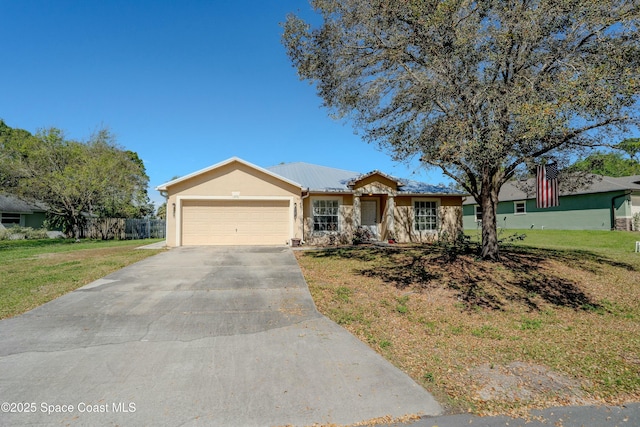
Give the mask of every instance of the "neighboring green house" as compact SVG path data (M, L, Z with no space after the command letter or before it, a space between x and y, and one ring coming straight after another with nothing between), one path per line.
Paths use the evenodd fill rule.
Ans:
M581 230L633 230L633 215L640 212L640 175L616 178L603 176L594 176L593 182L583 188L570 192L560 192L559 206L548 208L536 208L535 179L530 179L524 183L512 181L505 184L500 191L497 212L497 227L508 229L550 229ZM480 228L482 216L481 209L473 197L467 197L463 202L463 225L466 230Z
M10 228L15 226L28 227L35 229L42 228L46 217L46 211L43 206L36 204L26 202L14 196L8 195L0 195L0 228Z

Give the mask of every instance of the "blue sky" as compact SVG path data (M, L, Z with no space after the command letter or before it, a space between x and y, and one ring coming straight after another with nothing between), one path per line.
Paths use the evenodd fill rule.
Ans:
M393 162L387 154L361 140L350 125L330 119L313 87L299 80L281 45L281 23L289 12L312 16L307 0L218 0L200 1L0 0L2 53L0 105L0 116L9 126L34 132L42 128L55 127L63 129L69 139L85 139L100 127L108 127L116 136L119 144L138 153L145 163L150 180L150 196L157 206L164 200L153 188L175 176L182 176L236 155L263 168L283 162L301 161L361 172L378 169L398 177L410 178L436 184L450 182L437 171L420 170L417 160L408 165Z

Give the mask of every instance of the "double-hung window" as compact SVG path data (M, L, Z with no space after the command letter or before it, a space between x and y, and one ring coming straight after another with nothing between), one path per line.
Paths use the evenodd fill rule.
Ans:
M436 231L438 222L437 211L437 202L435 201L416 200L414 203L414 229L417 231Z
M318 232L334 232L339 230L339 201L335 199L330 199L326 200L322 199L313 200L313 231Z
M519 215L526 214L526 201L518 201L514 202L514 214Z

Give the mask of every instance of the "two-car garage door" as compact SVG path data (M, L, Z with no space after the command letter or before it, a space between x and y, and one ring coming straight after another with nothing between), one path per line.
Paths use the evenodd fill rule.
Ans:
M285 244L289 241L291 225L290 221L289 200L183 200L182 205L182 241L182 245L280 245Z

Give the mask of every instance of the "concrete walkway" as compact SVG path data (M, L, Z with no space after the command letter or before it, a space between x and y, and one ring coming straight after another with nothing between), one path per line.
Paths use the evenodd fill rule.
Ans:
M135 248L137 249L154 250L159 249L163 249L167 247L166 245L166 241L164 240L159 242L148 244Z
M438 415L442 409L426 391L339 326L317 313L294 257L289 248L245 248L183 247L159 254L128 267L18 317L0 321L0 401L14 405L0 412L0 425L170 425L269 426L327 424L349 424L384 416L400 417L406 414Z

